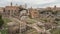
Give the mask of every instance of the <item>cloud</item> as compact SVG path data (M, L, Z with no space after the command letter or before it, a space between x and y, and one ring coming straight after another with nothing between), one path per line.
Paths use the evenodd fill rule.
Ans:
M10 2L13 2L14 6L16 3L20 5L21 4L25 4L25 2L28 6L29 7L33 6L34 7L43 7L55 5L60 6L59 2L60 4L60 0L0 0L0 6L5 6L10 4Z
M52 2L42 4L36 5L42 7L52 6L57 5L55 6L60 6L60 1L54 0L56 1Z

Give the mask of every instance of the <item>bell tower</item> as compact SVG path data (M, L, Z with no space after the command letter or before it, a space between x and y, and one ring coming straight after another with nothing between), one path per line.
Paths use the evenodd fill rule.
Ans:
M55 4L54 9L56 9L56 5Z
M16 5L17 6L18 6L17 2Z
M25 8L27 8L27 4L25 2Z
M12 6L12 1L10 5Z

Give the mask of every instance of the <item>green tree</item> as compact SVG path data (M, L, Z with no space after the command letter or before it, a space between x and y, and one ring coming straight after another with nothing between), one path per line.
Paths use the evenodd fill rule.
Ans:
M3 18L2 20L2 15L0 15L0 29L4 23Z

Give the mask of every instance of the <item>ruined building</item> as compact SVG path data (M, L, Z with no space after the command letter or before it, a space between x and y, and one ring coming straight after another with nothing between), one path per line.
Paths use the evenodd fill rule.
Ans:
M39 17L39 13L37 9L33 9L32 6L29 10L29 14L31 18L38 18Z
M26 7L25 8L26 4L25 6L22 5L18 6L17 3L14 7L11 1L11 3L10 6L0 7L0 15L1 13L3 17L8 17L12 16L15 17L19 17L21 11L25 9Z

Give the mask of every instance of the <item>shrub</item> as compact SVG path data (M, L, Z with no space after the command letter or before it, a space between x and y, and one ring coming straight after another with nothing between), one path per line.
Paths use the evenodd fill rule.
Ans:
M4 23L4 21L2 19L2 15L0 15L0 28Z

